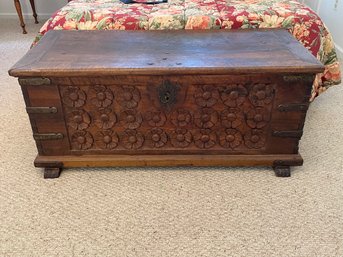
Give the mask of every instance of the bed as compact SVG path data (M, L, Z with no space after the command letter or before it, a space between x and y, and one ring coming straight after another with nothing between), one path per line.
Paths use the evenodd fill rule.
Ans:
M313 87L311 100L331 86L341 83L340 68L332 37L320 18L309 8L297 1L287 0L170 0L166 3L156 4L146 4L142 3L124 4L118 0L73 0L56 12L52 16L42 27L33 44L37 44L42 36L50 30L164 30L187 29L246 29L269 28L285 28L315 56L325 65L325 73L318 74Z

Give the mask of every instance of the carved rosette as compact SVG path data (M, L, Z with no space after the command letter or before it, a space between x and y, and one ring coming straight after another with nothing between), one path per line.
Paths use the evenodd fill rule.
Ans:
M76 130L83 130L88 128L91 122L90 116L89 115L86 111L82 110L74 110L67 114L67 122L68 126Z
M221 112L220 116L222 125L226 128L236 128L240 126L244 121L244 116L240 109L238 108L230 108Z
M196 104L202 107L211 107L216 104L219 98L219 94L217 89L213 86L207 85L203 85L205 86L200 87L199 86L195 92L194 96Z
M203 149L208 149L212 147L216 144L216 136L215 132L210 130L211 129L199 129L201 130L197 130L194 135L194 142L197 147Z
M190 145L192 141L192 136L191 132L186 129L179 128L179 129L174 130L171 134L171 143L174 147L183 148L184 148Z
M252 148L257 149L264 147L264 146L266 142L266 137L265 132L264 130L256 129L251 129L253 130L249 130L244 136L245 144L248 148Z
M238 130L234 129L226 129L226 130L221 132L219 135L219 142L221 146L225 148L229 148L233 149L239 146L242 142L242 136L240 132Z
M84 105L86 100L86 96L85 92L78 87L74 86L70 86L66 88L64 88L62 95L62 100L65 105L69 107L74 107L78 108L83 106Z
M218 113L214 110L211 108L202 108L196 112L194 117L194 121L197 127L202 128L210 128L216 125L218 121Z
M127 149L129 149L133 150L138 149L143 146L144 139L143 135L135 130L130 130L128 129L124 131L122 135L122 139L121 141L123 146Z
M269 84L255 84L250 91L249 98L251 102L254 106L261 106L266 105L271 103L273 99L273 85Z
M112 91L108 88L104 86L100 85L94 85L96 86L92 86L90 90L89 95L90 100L93 105L99 108L103 108L107 107L112 104L114 97Z
M117 121L117 119L116 115L111 109L107 108L102 108L97 111L99 112L95 114L95 124L98 128L106 130L112 128Z
M149 111L145 116L145 118L150 126L153 127L159 127L164 125L166 121L166 117L164 113L160 111Z
M118 136L115 132L110 130L105 130L107 131L100 131L96 134L95 139L96 144L99 148L104 149L111 149L109 150L116 148L118 145L119 140Z
M229 107L235 107L240 106L244 102L246 97L248 93L246 88L243 85L239 84L234 84L226 86L220 88L220 96L224 104Z
M163 146L167 143L168 139L168 137L164 130L160 128L154 128L149 131L148 132L146 136L146 140L149 146L153 148L159 148Z
M119 92L117 99L118 102L122 107L130 109L135 108L137 107L140 100L141 99L139 90L134 86L122 86Z
M94 140L92 136L89 132L85 131L79 131L72 134L71 139L71 141L73 149L80 150L86 150L91 148L93 144Z
M268 123L270 119L270 115L268 111L264 108L257 107L254 109L249 110L246 114L247 124L250 128L261 128L265 127Z
M178 109L172 113L171 117L171 121L175 126L182 127L189 125L192 123L192 115L189 110L183 109Z
M141 124L143 119L141 114L135 110L125 110L127 111L123 111L120 115L120 121L124 127L128 128L129 129L135 129L139 128Z

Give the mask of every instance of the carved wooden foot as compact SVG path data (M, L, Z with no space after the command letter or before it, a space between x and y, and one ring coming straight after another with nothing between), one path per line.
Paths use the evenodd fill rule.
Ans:
M58 178L60 175L60 173L62 169L60 168L45 167L44 172L44 177L45 179L50 178L50 179L54 178Z
M274 166L273 168L276 176L279 177L290 177L291 175L290 166Z

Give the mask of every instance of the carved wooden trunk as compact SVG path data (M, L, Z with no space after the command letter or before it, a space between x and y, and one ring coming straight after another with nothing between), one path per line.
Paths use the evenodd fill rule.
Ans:
M279 176L290 176L289 166L302 165L302 159L298 152L298 144L301 137L313 81L316 73L323 71L323 66L285 30L265 30L261 31L141 31L53 31L48 33L37 46L32 49L9 71L10 75L18 77L21 85L39 154L34 162L37 167L45 167L45 177L57 177L62 167L97 166L175 166L183 165L206 166L235 166L254 165L273 166Z

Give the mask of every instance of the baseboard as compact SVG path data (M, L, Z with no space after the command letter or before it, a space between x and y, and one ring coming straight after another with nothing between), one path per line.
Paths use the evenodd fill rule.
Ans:
M18 16L17 13L0 13L0 19L3 18L16 18L17 20ZM43 19L47 19L51 17L52 14L50 13L37 13L38 17L39 18ZM25 19L30 18L32 17L32 13L23 13L23 15Z

